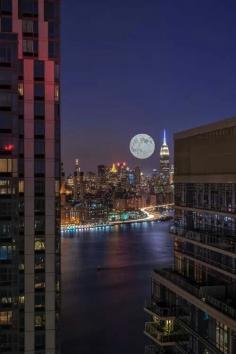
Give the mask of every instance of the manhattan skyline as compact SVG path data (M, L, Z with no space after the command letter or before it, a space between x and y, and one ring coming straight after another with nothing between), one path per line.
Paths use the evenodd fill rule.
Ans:
M113 161L125 160L130 164L140 164L129 153L129 141L133 135L140 133L150 134L154 139L158 148L151 158L141 163L142 169L149 171L157 166L157 162L163 129L167 129L171 155L173 154L172 136L174 132L233 116L236 109L236 104L234 96L236 81L235 61L236 57L234 15L236 11L236 4L232 2L227 3L217 0L213 2L209 0L187 1L139 1L123 0L116 4L103 1L97 2L93 0L79 2L72 0L62 3L63 23L62 29L63 73L62 79L63 83L62 93L63 101L62 113L63 119L62 125L63 139L62 156L67 172L74 166L74 158L80 157L82 170L93 170L96 165L102 162L108 164Z

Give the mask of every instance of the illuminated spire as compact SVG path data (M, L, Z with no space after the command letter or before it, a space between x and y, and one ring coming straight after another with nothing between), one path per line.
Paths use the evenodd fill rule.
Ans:
M163 145L167 145L166 136L166 131L164 128L163 139Z
M117 169L115 164L114 162L110 171L112 173L117 173Z
M163 143L161 147L160 154L161 158L164 157L169 157L169 149L167 144L166 133L166 129L164 129L163 136Z

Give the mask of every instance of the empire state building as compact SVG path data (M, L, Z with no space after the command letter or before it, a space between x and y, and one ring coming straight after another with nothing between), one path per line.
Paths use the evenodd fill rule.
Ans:
M170 172L170 156L169 149L167 143L166 134L166 130L164 130L163 137L163 142L160 151L160 175L167 183L169 182Z

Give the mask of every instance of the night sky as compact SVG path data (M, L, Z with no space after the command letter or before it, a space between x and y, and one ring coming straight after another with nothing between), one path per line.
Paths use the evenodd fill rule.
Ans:
M62 156L67 172L72 171L75 157L80 157L82 170L96 170L96 166L102 163L109 164L113 161L125 160L132 166L139 165L146 171L157 167L160 142L162 131L166 127L169 143L172 149L172 136L174 132L217 120L236 115L236 0L73 0L63 0L62 5ZM153 157L141 163L129 154L129 141L132 136L142 132L151 134L156 141L157 149Z

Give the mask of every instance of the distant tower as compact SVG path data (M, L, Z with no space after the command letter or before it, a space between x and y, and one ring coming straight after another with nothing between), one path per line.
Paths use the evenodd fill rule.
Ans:
M98 165L97 169L98 173L98 179L101 184L105 184L107 175L107 167L104 165Z
M60 190L61 200L61 206L64 207L66 203L66 194L65 179L65 175L63 162L61 162L61 186Z
M167 183L169 181L170 173L170 156L169 149L167 143L166 134L166 130L164 130L163 137L163 143L161 147L160 154L160 174L162 178L166 180Z
M75 160L75 172L77 172L77 176L79 176L80 170L80 161L77 157Z
M84 172L80 172L79 178L80 184L80 200L83 200L84 198L85 191L84 178Z
M80 161L77 157L75 160L74 178L74 199L77 200L79 187L80 177L80 170L81 172L80 165Z

